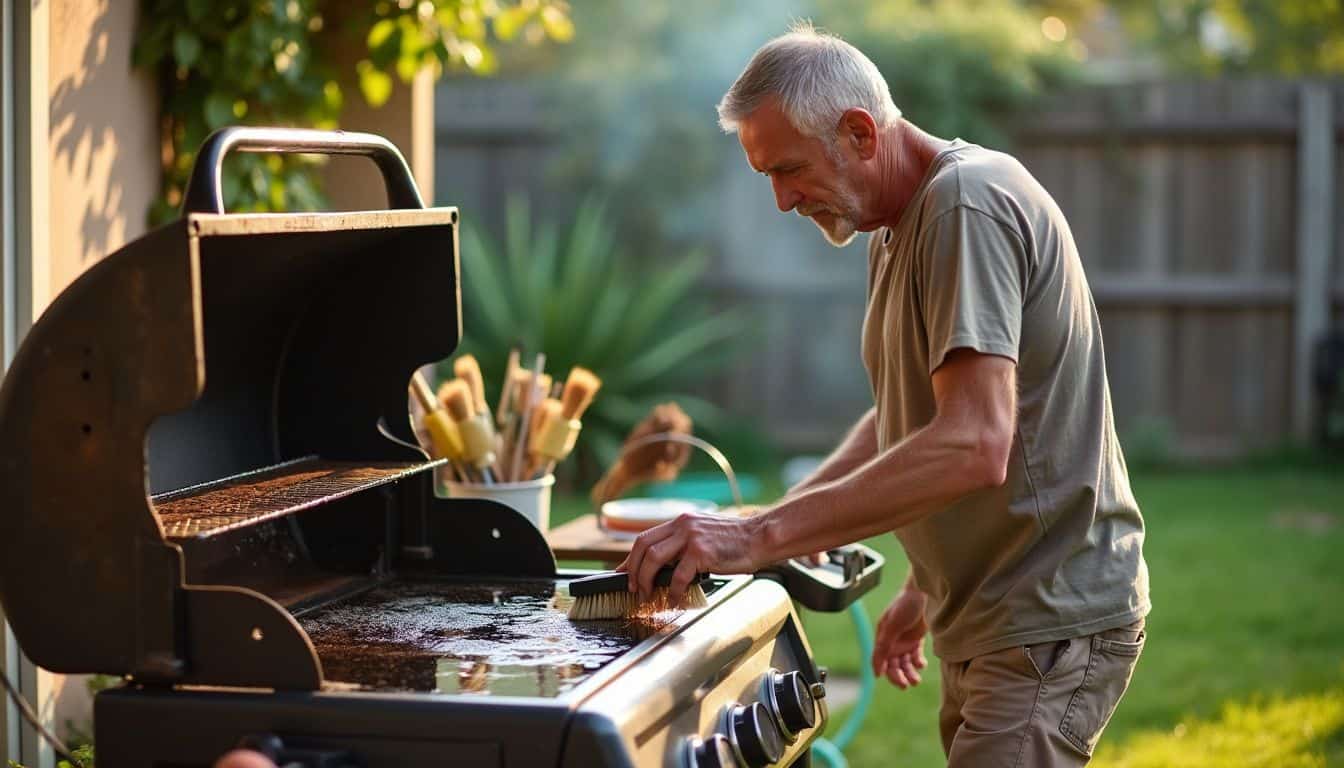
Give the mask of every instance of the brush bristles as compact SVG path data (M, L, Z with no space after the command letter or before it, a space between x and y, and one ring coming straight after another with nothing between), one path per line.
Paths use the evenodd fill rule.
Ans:
M601 380L594 374L586 369L577 366L572 368L567 378L562 392L563 414L566 419L576 419L580 418L591 402L596 393L601 386Z
M485 400L483 376L478 361L471 355L464 355L454 361L454 372L456 376L466 383L471 394L475 412L488 412L488 405Z
M672 606L668 587L655 588L649 600L640 602L636 594L626 591L618 591L575 598L569 609L568 618L577 621L629 618L672 610L687 610L707 607L707 595L699 583L691 585L680 605Z
M453 379L440 390L440 400L454 421L460 422L469 419L472 414L471 397L468 385L460 379Z

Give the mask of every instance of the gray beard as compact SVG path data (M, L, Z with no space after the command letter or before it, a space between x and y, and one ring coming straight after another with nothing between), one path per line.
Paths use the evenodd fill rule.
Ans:
M857 228L854 222L847 216L836 216L834 220L834 229L827 229L814 219L814 223L822 231L824 239L836 248L842 248L850 244L857 235Z

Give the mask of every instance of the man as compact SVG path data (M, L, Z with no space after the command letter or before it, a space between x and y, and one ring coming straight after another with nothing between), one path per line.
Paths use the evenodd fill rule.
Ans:
M932 137L901 117L877 68L854 47L805 25L762 46L718 106L721 126L737 133L749 164L770 179L779 210L809 217L836 246L869 231L868 298L861 345L876 403L817 472L773 506L748 519L690 514L640 535L625 563L632 591L648 593L659 567L677 561L672 596L680 595L695 572L751 572L768 563L894 530L911 562L910 576L879 622L872 665L900 689L920 683L924 635L931 630L942 673L941 735L950 766L1085 765L1126 687L1141 649L1149 605L1142 522L1113 426L1098 319L1068 225L1049 194L1012 157L963 142Z

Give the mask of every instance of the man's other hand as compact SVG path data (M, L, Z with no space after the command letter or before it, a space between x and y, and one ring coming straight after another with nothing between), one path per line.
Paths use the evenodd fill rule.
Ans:
M876 634L872 663L875 676L885 677L892 683L903 690L922 682L918 671L927 665L923 650L924 639L928 629L924 616L926 596L915 588L905 588L896 596L880 618Z
M276 763L261 753L244 749L238 749L229 752L219 758L214 764L214 768L276 768Z

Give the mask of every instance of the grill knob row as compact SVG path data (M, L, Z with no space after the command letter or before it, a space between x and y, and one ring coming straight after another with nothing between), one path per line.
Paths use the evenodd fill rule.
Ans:
M746 705L732 704L725 710L722 731L703 741L693 736L686 743L684 755L687 768L763 768L777 762L783 757L787 744L793 744L802 732L816 726L816 697L823 695L819 682L815 692L796 670L784 674L772 668L761 680L760 701Z

